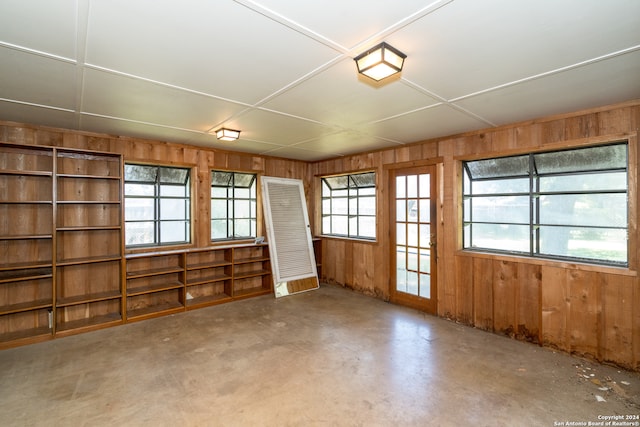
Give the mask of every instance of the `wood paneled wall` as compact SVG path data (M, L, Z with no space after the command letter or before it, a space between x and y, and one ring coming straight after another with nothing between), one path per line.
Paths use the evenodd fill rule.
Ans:
M319 176L374 168L378 174L378 238L376 243L329 238L323 240L323 279L384 299L389 299L390 270L388 176L388 168L436 160L440 167L438 226L438 315L478 328L623 366L640 371L640 282L638 275L640 233L636 222L640 207L638 196L638 132L640 124L640 100L625 103L413 144L407 146L312 164L309 173L318 191ZM462 160L584 145L629 138L630 156L629 218L630 266L624 269L467 252L461 250L461 173L460 164ZM320 224L317 211L315 223Z

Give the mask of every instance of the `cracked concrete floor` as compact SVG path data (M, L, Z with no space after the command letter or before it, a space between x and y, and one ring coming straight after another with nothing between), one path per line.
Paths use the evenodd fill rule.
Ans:
M640 412L640 375L474 329L364 296L336 286L323 285L319 290L276 300L269 295L17 348L0 351L0 425L5 426L439 426L552 426L570 422L599 422L606 416L637 416Z

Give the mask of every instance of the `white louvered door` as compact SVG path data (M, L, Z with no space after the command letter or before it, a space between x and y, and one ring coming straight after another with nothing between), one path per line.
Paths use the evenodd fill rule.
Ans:
M261 182L263 198L263 203L271 261L274 278L275 297L318 288L318 283L316 266L302 180L271 177L262 177ZM315 280L301 280L312 278Z

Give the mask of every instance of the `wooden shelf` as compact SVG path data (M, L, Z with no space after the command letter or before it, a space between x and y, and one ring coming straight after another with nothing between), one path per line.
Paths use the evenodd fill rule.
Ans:
M23 340L36 341L40 338L51 338L53 331L47 326L43 326L41 327L33 328L22 330L15 331L7 333L0 334L0 343L4 343L15 342Z
M232 276L231 276L224 274L220 274L218 275L213 275L200 278L197 279L192 281L191 280L186 283L186 286L193 286L208 283L223 281L232 279Z
M173 273L179 273L183 272L183 267L159 267L157 268L153 268L139 271L127 272L127 279L134 279L138 278L156 276L168 274Z
M120 176L106 176L102 175L80 174L73 174L63 173L60 173L56 174L57 177L66 178L91 179L101 179L116 180L120 180Z
M44 309L52 309L52 299L48 298L15 304L0 306L0 315L16 313L35 310Z
M217 295L212 295L193 298L186 301L187 309L194 309L217 304L231 301L231 296L226 294L215 294Z
M207 263L201 263L197 264L189 265L186 266L187 271L194 270L223 267L232 265L234 264L230 261L213 261L215 262Z
M85 264L89 264L106 262L121 261L121 256L113 254L115 255L93 257L89 257L70 259L64 259L57 261L57 266L67 266Z
M261 286L258 287L248 288L238 290L234 290L233 297L237 299L269 294L272 292L271 289L266 289Z
M35 176L39 176L52 177L53 174L52 171L23 170L5 169L0 169L0 175L14 175Z
M50 262L35 262L31 263L25 262L15 263L0 264L0 283L5 280L25 280L46 277L52 277L52 268L53 264ZM48 269L48 273L42 273L42 269ZM2 273L7 272L9 273Z
M239 280L237 279L241 279L270 275L271 271L266 270L262 269L257 269L259 270L253 270L245 272L238 272L234 273L234 279Z
M112 226L79 226L61 227L57 227L56 230L59 231L66 232L89 231L112 230L121 230L122 227L118 225Z
M251 257L234 260L233 264L236 265L252 263L259 262L268 261L271 259L267 256L259 256L255 257Z
M52 239L54 235L50 234L43 234L39 235L18 235L4 236L0 236L0 240L21 240L42 239Z
M118 314L109 314L105 315L82 319L65 322L58 322L56 329L56 335L66 335L63 333L72 331L75 333L80 332L87 329L91 330L100 327L112 326L123 323L122 317Z
M169 290L178 289L183 288L183 283L179 282L168 282L157 285L151 285L131 288L127 287L127 296L136 296L158 292Z
M146 307L138 309L131 310L127 310L127 320L133 320L131 321L142 320L148 318L177 313L184 310L184 306L178 302L173 303L167 303L159 305Z
M86 294L78 296L70 297L63 297L57 298L56 303L56 307L65 307L74 305L83 304L114 299L118 299L122 296L120 292L112 291L105 292L100 292L92 294Z

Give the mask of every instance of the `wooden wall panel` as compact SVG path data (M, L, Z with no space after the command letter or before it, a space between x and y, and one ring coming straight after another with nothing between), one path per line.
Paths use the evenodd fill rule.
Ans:
M634 348L633 344L634 300L634 278L630 277L610 275L604 275L601 294L602 302L602 310L600 355L602 360L619 364L625 366L632 367Z
M493 269L494 263L492 259L486 258L472 258L473 262L473 286L474 298L473 303L474 311L473 324L478 328L489 331L493 331L493 312L494 308L493 281L494 274Z
M518 272L518 264L514 262L509 262L502 260L494 261L493 278L493 294L494 300L493 305L494 331L498 333L514 337L517 323L517 308Z
M541 293L542 269L540 265L520 263L518 264L517 296L517 321L516 338L537 343L541 342L540 332L541 320L540 316L541 310Z
M600 273L586 271L572 270L567 272L569 291L570 295L568 328L570 340L569 345L569 350L574 353L594 358L598 357L600 319L601 309L600 297L601 277Z
M570 310L569 287L567 281L567 272L564 268L558 267L550 267L542 266L542 275L541 290L542 340L543 344L567 351L569 350L568 330L569 316Z
M474 282L473 259L469 257L456 257L455 262L455 281L457 285L455 288L455 297L456 301L455 308L455 319L459 322L468 325L473 325L473 312L474 290Z

